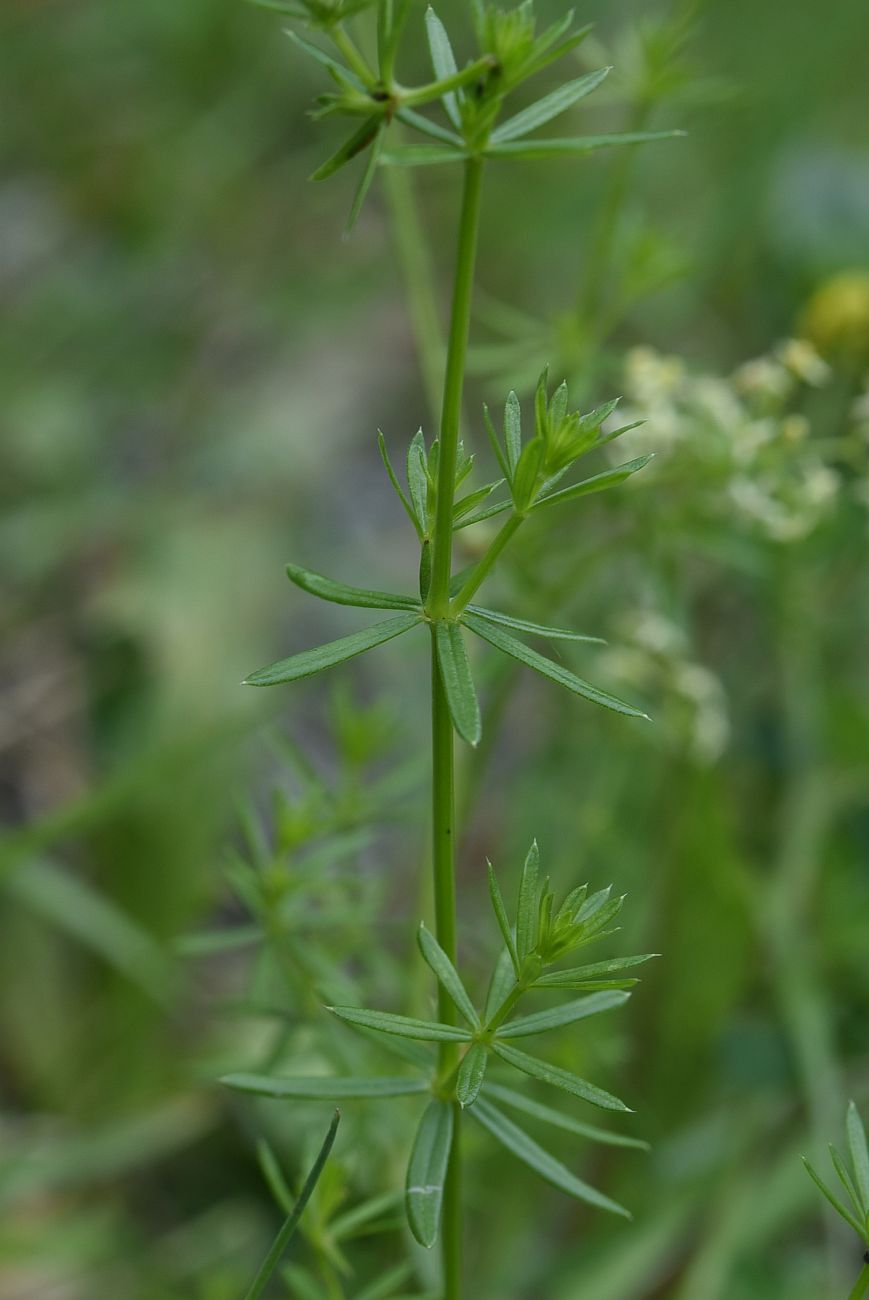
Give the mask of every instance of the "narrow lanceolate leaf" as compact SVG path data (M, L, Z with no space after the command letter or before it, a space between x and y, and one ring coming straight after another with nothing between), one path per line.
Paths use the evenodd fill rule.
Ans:
M279 1231L258 1273L246 1295L245 1300L258 1300L266 1287L298 1225L299 1221L319 1179L334 1142L340 1120L340 1113L336 1112L320 1151L309 1173L297 1202Z
M431 137L461 150L465 147L462 138L454 132L431 121L423 115L410 108L403 106L397 110L395 116L405 124Z
M505 904L491 863L487 861L489 891L494 912L509 956L516 975L519 975L519 959Z
M378 430L378 446L382 460L391 484L421 540L422 530L419 522L416 518L414 511L399 482L390 460L382 431Z
M428 513L427 506L428 484L426 468L426 451L423 433L420 427L409 444L406 461L406 472L411 501L422 532L426 530Z
M517 912L516 943L517 951L520 962L534 949L537 939L538 911L539 848L535 839L526 857L520 882Z
M424 1021L400 1015L370 1010L347 1007L336 1006L326 1008L342 1019L353 1024L402 1037L426 1041L467 1041L471 1035L466 1029L436 1022Z
M622 1101L578 1076L559 1067L553 1066L499 1041L494 1041L492 1045L495 1052L507 1063L530 1076L550 1084L603 1109L631 1113L630 1109Z
M447 32L434 10L429 6L425 18L427 35L433 70L437 79L442 80L455 76L458 70L455 58ZM459 109L459 99L456 92L451 91L443 95L443 104L448 116L455 127L461 129L461 117Z
M567 110L601 84L611 69L606 67L585 75L562 86L506 121L491 134L491 141L496 144L519 138L538 128Z
M840 1182L848 1195L851 1204L858 1219L864 1218L869 1211L864 1211L862 1199L850 1173L846 1166L844 1161L836 1149L832 1144L828 1144L828 1148L833 1165ZM867 1232L869 1232L869 1223L867 1223Z
M549 505L570 501L617 486L643 468L653 458L654 452L631 460L620 466L600 473L578 483L551 493L539 497L533 507L534 511Z
M386 126L385 121L381 121L380 127L372 143L372 147L365 167L356 189L345 228L345 235L349 235L355 225L372 183L377 169L386 134Z
M475 633L494 647L576 694L592 702L627 716L647 719L648 715L614 696L600 690L577 676L569 670L539 654L500 628L494 626L478 616L466 612L463 620Z
M245 680L244 684L260 687L295 681L318 673L405 633L421 621L418 615L407 613L377 624L372 627L276 662L253 673Z
M430 1090L426 1081L403 1077L332 1077L320 1076L285 1078L239 1073L223 1077L220 1081L223 1085L238 1091L281 1100L326 1100L371 1099L424 1093Z
M470 665L461 629L456 622L438 621L435 625L435 636L439 669L454 726L458 734L471 745L476 746L479 742L481 734L481 719L479 706L471 674Z
M649 1142L580 1122L554 1108L542 1104L500 1084L488 1082L484 1085L486 1098L493 1097L508 1106L544 1123L561 1130L604 1145L643 1150L650 1150Z
M292 30L287 28L286 35L331 72L337 75L340 79L350 83L355 89L364 92L365 88L362 82L351 69L338 61L329 53ZM263 0L256 0L257 3L263 3Z
M583 1201L598 1208L630 1218L629 1212L606 1196L579 1179L569 1170L541 1147L527 1134L484 1098L479 1098L472 1113L487 1130L513 1154L555 1187L578 1200Z
M587 981L606 977L641 964L653 958L656 954L646 954L594 963L544 974L535 981L535 987L561 988L568 989Z
M573 51L586 38L593 28L593 24L588 24L561 41L560 38L569 27L573 18L572 10L565 17L541 35L536 44L540 54L526 69L524 74L526 78L535 75L546 67Z
M463 1109L472 1106L477 1098L485 1076L488 1054L486 1046L481 1041L471 1045L463 1059L458 1074L456 1096Z
M869 1215L869 1153L865 1130L855 1103L851 1101L848 1106L847 1119L847 1134L849 1149L857 1186L860 1194L865 1212Z
M466 160L470 156L466 150L445 146L420 144L403 146L383 151L380 157L381 165L386 166L411 168L442 165Z
M605 639L584 635L569 630L550 627L507 615L487 608L469 604L467 610L488 622L529 634L556 640L564 640L595 644L606 644Z
M808 1173L822 1194L833 1208L862 1238L866 1238L866 1227L859 1222L851 1212L838 1198L823 1181L806 1158L802 1157L803 1163Z
M506 141L502 143L492 143L484 150L487 157L510 157L516 160L534 160L555 157L566 154L583 155L608 147L637 145L681 137L685 134L682 130L642 133L617 133L598 136L570 137L536 140Z
M326 577L289 563L286 570L291 581L303 590L324 600L342 605L364 608L377 608L408 611L420 609L419 601L411 596L397 595L375 590L361 589L336 582Z
M516 974L510 952L504 947L500 952L495 965L488 989L484 1011L484 1019L487 1024L503 1004L514 988L516 983Z
M506 401L504 419L504 438L507 458L511 474L514 475L522 451L521 438L521 408L516 392L511 390Z
M611 990L595 993L554 1008L521 1017L506 1024L498 1030L498 1038L512 1038L529 1036L558 1028L623 1005L631 995L623 991Z
M435 1098L429 1105L424 1113L417 1132L408 1167L406 1183L406 1204L408 1221L415 1238L424 1247L431 1248L437 1240L444 1186L452 1143L454 1114L452 1104Z
M419 947L425 960L459 1011L472 1027L480 1028L480 1019L451 960L425 926L421 924L418 934Z
M311 180L320 181L327 179L373 143L379 134L382 123L381 115L369 117L358 130L340 146L338 150L312 174Z

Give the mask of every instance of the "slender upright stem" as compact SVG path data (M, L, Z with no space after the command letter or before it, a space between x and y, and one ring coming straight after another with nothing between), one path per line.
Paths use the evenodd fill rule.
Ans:
M465 608L491 571L496 561L523 522L524 515L512 514L496 536L483 557L471 573L452 603L452 610L456 615Z
M437 506L433 538L433 561L427 612L433 620L449 617L452 553L454 484L480 209L482 162L474 158L466 164L441 422ZM454 747L452 722L438 664L433 626L432 653L433 865L436 933L439 944L454 963L456 958L455 814ZM459 1300L461 1283L462 1206L460 1152L461 1109L455 1101L454 1135L444 1193L441 1229L444 1300ZM439 1077L442 1083L453 1074L458 1060L457 1044L445 1041L439 1045ZM446 1023L454 1023L455 1011L443 989L439 987L439 1017Z
M483 160L473 157L466 162L462 205L441 419L436 515L434 529L431 585L427 607L431 617L442 618L449 616L449 592L451 573L455 465L458 445L479 221Z

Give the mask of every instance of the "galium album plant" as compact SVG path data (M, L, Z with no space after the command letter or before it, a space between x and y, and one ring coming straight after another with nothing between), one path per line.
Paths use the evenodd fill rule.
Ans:
M431 650L433 931L421 925L417 943L438 988L436 1020L341 1004L328 1009L343 1022L383 1036L412 1070L387 1076L279 1078L233 1074L225 1082L242 1091L284 1099L363 1099L418 1096L419 1122L407 1165L405 1204L410 1231L425 1248L441 1243L443 1296L455 1300L461 1293L462 1184L461 1133L468 1116L546 1180L581 1201L620 1215L628 1211L579 1179L505 1114L502 1107L604 1142L636 1146L634 1139L595 1128L498 1081L491 1072L502 1065L606 1112L625 1113L625 1103L583 1078L515 1045L520 1041L622 1006L636 981L631 972L646 956L575 961L575 953L612 934L623 899L582 884L562 896L544 874L536 842L525 857L515 906L509 908L490 865L488 888L502 944L482 1006L471 997L456 965L456 888L455 743L478 744L483 726L468 647L472 638L583 699L634 719L646 715L528 644L528 638L579 644L597 639L477 604L478 592L528 519L622 483L648 463L648 454L583 474L579 464L626 431L610 427L617 399L582 412L572 407L566 385L541 374L530 410L511 391L497 419L484 409L482 420L500 477L474 486L474 457L464 448L462 412L483 180L486 166L660 140L671 133L539 137L538 130L588 96L607 77L607 67L568 80L529 103L515 92L578 47L590 29L574 29L572 13L539 33L530 0L509 11L474 0L470 7L478 51L460 67L444 25L430 7L424 20L433 78L410 88L396 78L401 38L422 28L422 16L411 0L267 0L267 4L296 19L318 39L292 31L293 39L325 68L334 89L320 96L314 116L352 119L350 135L313 176L322 181L361 155L363 170L349 216L355 221L378 167L460 167L463 178L440 426L434 440L419 431L410 439L401 476L379 434L384 469L420 545L418 591L402 594L351 586L291 563L287 576L304 592L333 603L383 611L389 616L367 628L267 666L246 679L258 688L301 680L404 635L428 636ZM502 522L478 560L454 572L455 533L497 516ZM376 55L372 60L347 23L367 10L376 20ZM541 1010L525 1010L529 993L578 994ZM390 144L394 122L422 137L422 142Z
M854 1230L864 1248L864 1266L849 1296L849 1300L858 1300L869 1293L869 1150L864 1126L856 1104L852 1101L848 1105L846 1125L850 1168L834 1146L829 1144L830 1159L844 1194L844 1200L828 1186L807 1159L803 1157L805 1168L816 1185L838 1216Z

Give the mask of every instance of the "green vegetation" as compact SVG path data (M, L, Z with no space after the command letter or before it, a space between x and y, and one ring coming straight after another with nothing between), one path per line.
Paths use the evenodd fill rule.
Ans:
M866 850L869 701L865 668L869 332L867 86L845 72L868 37L865 4L844 0L828 18L810 4L626 3L570 16L552 0L531 6L352 2L158 0L120 15L103 1L10 3L0 17L0 181L2 645L0 899L0 1293L142 1300L238 1300L247 1293L307 1300L519 1299L836 1300L866 1288L862 1126L853 1104L834 1189L824 1150L851 1095L865 1114L869 1053Z

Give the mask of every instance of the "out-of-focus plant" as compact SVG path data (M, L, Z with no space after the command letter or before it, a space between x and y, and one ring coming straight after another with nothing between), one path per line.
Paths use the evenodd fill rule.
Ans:
M578 1076L515 1049L508 1040L576 1022L625 1001L628 983L619 973L640 959L620 959L565 971L550 968L565 954L599 936L622 905L604 890L587 897L585 885L573 891L557 910L547 882L540 882L536 844L525 860L514 927L492 876L492 897L504 944L484 1009L478 1012L456 970L456 842L454 734L473 747L481 739L481 715L466 642L468 633L583 698L632 718L643 711L592 685L515 635L579 642L590 639L471 603L528 517L618 485L648 463L646 455L564 485L578 461L616 439L625 429L602 432L617 403L611 400L585 413L570 408L566 383L551 393L546 370L537 383L532 426L523 434L519 398L509 393L500 434L485 411L485 424L502 478L461 492L475 465L460 438L484 166L492 161L582 155L612 145L637 145L673 132L539 138L535 131L575 106L602 83L610 69L603 67L565 83L504 119L507 96L581 43L589 29L572 30L571 12L539 35L531 0L508 12L478 0L470 7L480 54L460 69L445 27L429 7L425 27L435 80L408 90L394 76L399 44L412 7L406 0L381 0L376 9L376 63L370 64L342 22L363 5L310 3L277 6L331 38L340 58L298 36L297 41L326 68L338 91L321 97L316 115L362 117L362 123L313 177L326 179L359 154L368 154L349 219L357 216L378 165L412 167L462 163L463 187L439 437L428 445L421 429L409 443L403 487L379 435L383 465L420 543L419 593L400 594L349 586L292 564L287 575L303 591L332 603L391 612L386 621L253 672L247 683L262 687L304 679L415 630L428 630L431 650L434 935L421 928L419 945L438 982L438 1021L346 1006L331 1008L340 1018L365 1030L438 1044L436 1060L423 1048L415 1058L422 1076L275 1078L234 1074L226 1082L244 1091L285 1098L429 1096L413 1143L405 1182L409 1228L423 1247L441 1242L444 1300L457 1300L462 1291L462 1226L464 1215L460 1159L463 1112L467 1109L507 1148L571 1196L622 1213L613 1201L581 1182L494 1106L484 1083L489 1056L605 1109L627 1110L623 1103ZM453 570L454 532L503 513L509 516L475 564L457 574ZM583 989L585 996L554 1010L511 1018L520 996L539 987ZM385 137L395 119L437 142L385 148ZM440 103L449 125L442 125L417 110Z

